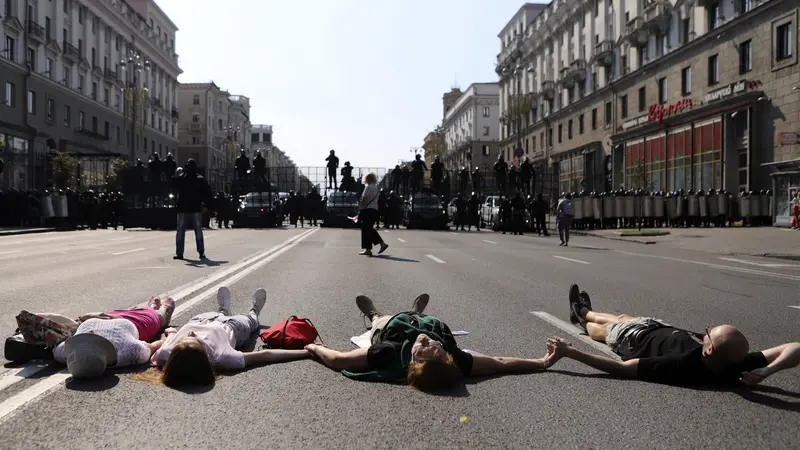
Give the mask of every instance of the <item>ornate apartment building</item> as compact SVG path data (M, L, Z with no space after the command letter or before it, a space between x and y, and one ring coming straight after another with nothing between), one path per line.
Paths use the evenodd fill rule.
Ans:
M503 150L510 156L518 146L530 151L542 171L551 173L558 191L607 191L612 189L683 190L726 189L730 191L775 189L777 196L775 216L783 216L788 196L800 188L800 180L785 173L795 172L800 153L797 136L800 131L800 67L797 62L799 5L793 0L555 0L535 18L515 21L513 29L501 36L502 50L498 57L497 72L501 79L501 136Z
M480 166L483 171L497 153L497 137L499 98L499 88L498 83L473 83L464 92L454 89L443 96L444 116L440 132L447 150L439 156L452 177L464 167L471 167Z
M52 0L44 1L4 0L0 16L3 31L0 50L0 148L7 165L0 187L42 188L47 179L46 156L49 148L79 156L81 161L80 182L84 187L103 183L109 159L115 157L146 160L154 151L162 156L177 149L177 77L181 72L175 50L176 27L152 0Z

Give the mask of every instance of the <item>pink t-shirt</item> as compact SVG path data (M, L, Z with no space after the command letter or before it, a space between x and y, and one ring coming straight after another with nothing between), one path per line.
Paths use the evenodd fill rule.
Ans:
M118 310L107 312L107 314L118 318L125 319L133 323L139 333L139 339L150 342L154 340L157 336L162 327L161 321L157 312L150 308L138 308L127 310Z

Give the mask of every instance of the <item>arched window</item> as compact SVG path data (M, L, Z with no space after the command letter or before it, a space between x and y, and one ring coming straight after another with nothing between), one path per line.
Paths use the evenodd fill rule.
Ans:
M200 103L200 96L198 95L194 95L193 98L193 105L199 105Z

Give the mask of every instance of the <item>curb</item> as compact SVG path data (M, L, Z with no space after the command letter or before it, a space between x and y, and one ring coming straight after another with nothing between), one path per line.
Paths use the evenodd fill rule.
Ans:
M767 253L751 253L747 256L752 256L768 258L784 260L795 261L800 261L800 255L796 254L789 254Z
M580 230L570 230L570 234L576 235L583 236L595 237L604 239L635 243L648 245L653 244L657 244L657 241L641 239L636 239L618 236L606 235L593 233Z
M0 237L5 236L11 236L27 234L36 234L50 232L58 231L58 228L37 228L33 229L29 229L7 230L0 230Z

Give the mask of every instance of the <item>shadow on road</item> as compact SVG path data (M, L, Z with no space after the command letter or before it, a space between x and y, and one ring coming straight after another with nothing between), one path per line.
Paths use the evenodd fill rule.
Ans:
M411 259L396 257L388 255L374 255L373 258L376 259L381 259L393 261L406 262L412 262L417 263L420 261Z
M229 261L223 260L218 261L206 259L207 260L194 260L184 259L186 266L199 267L204 267L202 266L210 267L214 267L229 263Z
M84 392L102 392L113 388L118 385L120 381L119 376L115 373L106 373L101 378L81 379L70 378L65 382L66 389Z

